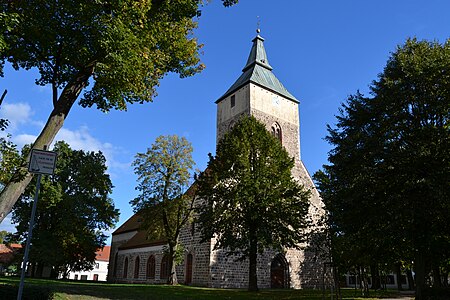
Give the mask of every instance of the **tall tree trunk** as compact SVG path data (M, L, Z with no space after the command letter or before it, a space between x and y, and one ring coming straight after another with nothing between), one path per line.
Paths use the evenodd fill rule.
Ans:
M169 242L169 267L170 273L168 277L168 281L167 283L171 285L178 285L178 281L176 271L175 254L176 244Z
M249 244L250 242L249 257L249 283L248 290L251 291L258 291L257 278L257 239L255 234L253 233L256 231L251 231L250 233L250 237Z
M415 285L414 278L412 274L412 272L410 268L409 267L406 271L408 282L408 288L409 290L413 290L415 289Z
M442 287L442 283L440 271L439 267L437 265L433 265L433 287Z
M377 264L372 264L370 267L371 276L372 278L372 282L371 289L376 290L380 289L381 287L381 282L380 277L379 268Z
M67 84L60 96L43 129L33 144L33 149L43 149L43 146L49 146L53 141L55 137L63 125L65 119L80 93L86 86L89 78L93 74L95 63L91 63L86 66L85 69L79 71L78 75L71 81ZM27 162L25 164L21 166L4 188L0 194L0 223L2 222L25 189L34 175L27 172ZM26 160L29 161L29 155Z
M396 279L397 283L397 287L399 291L403 289L402 287L401 276L402 276L401 271L401 263L399 262L395 264Z
M426 286L425 284L426 268L426 263L425 258L423 252L423 250L418 250L418 252L416 256L415 264L414 268L416 281L416 292L415 299L417 300L421 300L425 299L424 296L423 292Z
M341 292L339 276L338 267L337 267L333 265L332 269L333 277L335 288L335 293L336 297L338 300L342 299L342 295Z

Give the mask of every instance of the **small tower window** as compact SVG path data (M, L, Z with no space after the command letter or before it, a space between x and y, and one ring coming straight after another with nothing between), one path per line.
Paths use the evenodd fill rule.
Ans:
M281 128L279 124L275 122L271 127L271 134L280 141L281 144L282 142L282 133Z
M231 98L231 102L230 100L231 106L232 109L235 105L235 95L232 95Z

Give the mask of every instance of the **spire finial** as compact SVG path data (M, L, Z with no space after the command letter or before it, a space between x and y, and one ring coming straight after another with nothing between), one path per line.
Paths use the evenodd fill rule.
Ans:
M261 30L260 29L260 18L261 17L257 16L257 29L256 30L257 34L259 34Z

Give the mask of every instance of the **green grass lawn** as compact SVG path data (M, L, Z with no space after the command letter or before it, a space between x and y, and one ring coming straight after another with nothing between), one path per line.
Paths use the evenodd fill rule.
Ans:
M26 290L35 287L47 288L54 292L54 299L60 300L73 299L79 300L82 299L96 300L105 299L159 299L175 300L202 299L208 300L235 299L273 299L277 300L288 299L322 299L322 291L318 290L263 290L255 293L240 289L216 289L195 287L191 287L180 285L178 286L133 284L119 284L67 281L48 280L40 279L27 279L24 291L25 296ZM0 300L6 300L9 298L2 298L2 285L18 285L20 279L14 278L0 277ZM382 291L376 293L372 291L371 298L363 298L366 299L376 299L397 296L397 291ZM361 292L350 289L343 289L343 299L364 299L359 297ZM329 290L325 296L325 299L330 299Z

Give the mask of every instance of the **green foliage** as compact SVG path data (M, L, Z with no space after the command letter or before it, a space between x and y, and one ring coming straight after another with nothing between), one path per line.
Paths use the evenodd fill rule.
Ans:
M4 230L3 230L1 231L0 232L0 244L3 244L4 242L5 237L7 236L8 232Z
M172 258L174 258L173 262L176 266L181 265L184 260L185 254L185 247L181 244L177 244L175 247L173 255L174 257ZM165 254L170 255L170 250L168 246L164 245L163 248L164 255Z
M10 63L15 70L37 68L39 75L35 82L40 85L51 85L52 91L53 108L44 127L32 146L40 150L45 145L50 145L63 124L73 105L81 94L80 104L84 107L95 106L104 112L113 109L126 110L128 104L152 101L160 81L169 72L177 73L182 77L190 76L202 70L204 66L200 64L198 52L201 46L193 35L200 15L199 6L204 5L202 0L182 0L172 1L150 0L124 0L120 1L106 0L99 1L85 0L76 1L66 0L59 1L40 0L36 1L3 1L0 5L0 76L5 62ZM31 175L7 184L0 195L0 222L5 217L31 180ZM226 7L238 2L236 0L222 0Z
M8 13L4 11L0 11L0 32L2 33L0 36L0 53L2 53L6 51L9 47L8 43L5 39L5 35L9 34L10 31L13 27L18 25L18 15L15 13ZM2 77L3 73L3 64L0 64L0 74Z
M197 181L197 194L199 198L204 199L205 203L201 206L198 220L204 241L216 236L216 243L213 249L225 249L230 254L236 255L241 259L256 257L257 253L261 253L268 248L282 251L285 247L298 248L300 243L305 240L304 230L308 224L307 215L309 204L308 199L310 194L292 177L291 170L294 165L294 161L276 138L271 135L260 122L253 117L242 118L219 142L215 156L210 156L208 167L199 177Z
M19 153L15 144L10 141L10 134L5 138L0 138L0 184L1 188L12 179L13 175L18 171L18 168L23 161L23 157Z
M346 240L347 250L353 258L367 258L369 262L393 262L414 260L417 279L423 283L425 274L430 270L431 264L440 263L448 257L450 242L450 226L447 220L450 210L450 129L449 125L450 111L450 40L442 44L411 39L397 49L391 56L383 72L371 86L372 97L366 97L358 93L350 97L340 110L336 128L329 127L328 141L334 146L329 155L330 166L324 166L324 171L315 175L329 213L330 221L335 236Z
M58 88L66 87L90 65L95 65L88 76L93 75L93 87L85 93L80 103L87 108L94 105L103 110L118 109L125 110L128 103L150 101L155 94L155 88L163 76L169 72L179 73L181 77L193 75L204 67L199 64L198 50L201 47L193 36L193 30L197 27L196 18L200 2L196 0L170 1L136 1L132 0L120 1L39 1L4 2L1 6L3 12L0 16L3 32L1 43L10 47L0 48L0 59L9 62L17 69L38 68L40 75L36 82L41 85L51 84ZM18 15L18 22L12 22L9 16ZM231 5L236 1L225 1L224 4Z
M165 239L168 243L168 248L170 267L175 267L178 245L178 238L182 227L190 220L193 209L194 197L191 193L187 193L194 164L191 154L193 150L191 145L184 137L180 138L176 134L168 136L159 136L150 148L144 153L138 153L133 164L139 183L136 188L139 192L138 196L130 202L135 210L143 219L141 226L148 234L148 238L152 240L159 239ZM176 284L176 274L174 278L170 276L169 281L175 280Z
M102 232L112 228L117 221L119 213L109 196L113 187L109 176L106 172L106 160L101 152L85 152L81 150L72 150L65 142L57 142L54 148L58 155L56 168L54 176L42 176L35 225L33 230L32 247L30 253L30 262L37 263L42 266L52 266L59 272L76 271L90 269L95 259L95 251L104 246L107 236ZM13 221L18 224L16 228L18 236L25 238L28 231L28 225L35 188L35 180L16 204L13 211Z
M146 153L138 153L134 162L135 172L138 176L139 185L136 188L140 193L138 197L131 202L138 211L148 205L154 206L159 203L177 199L185 192L190 182L189 181L194 163L191 153L193 149L190 143L183 137L179 137L176 135L168 136L158 136L151 147L147 149Z

